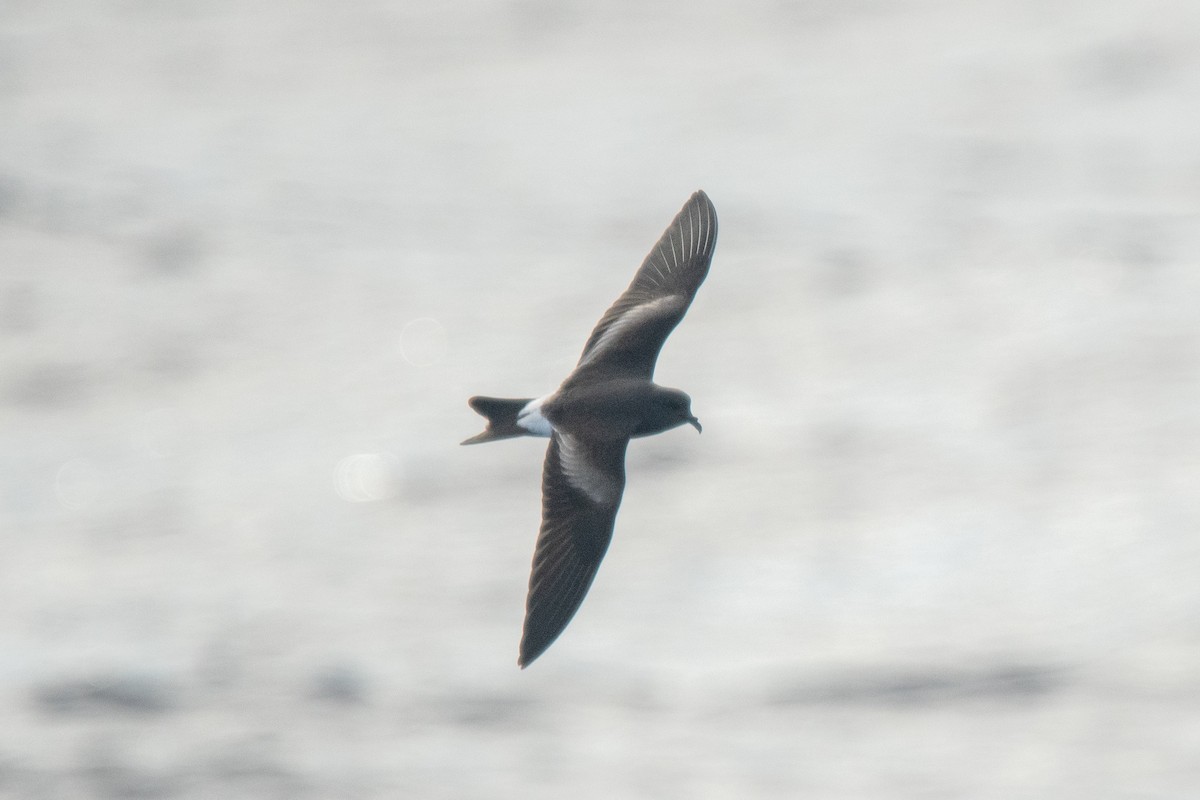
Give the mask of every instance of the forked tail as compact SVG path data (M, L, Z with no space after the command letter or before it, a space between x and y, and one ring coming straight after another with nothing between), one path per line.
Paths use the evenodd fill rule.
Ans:
M530 431L517 425L518 414L533 400L527 399L510 399L476 396L468 400L470 407L488 420L487 430L462 442L462 446L521 436L531 435Z

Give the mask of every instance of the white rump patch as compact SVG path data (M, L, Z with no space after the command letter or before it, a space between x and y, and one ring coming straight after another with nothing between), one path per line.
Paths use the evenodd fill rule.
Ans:
M595 502L606 506L611 505L617 500L620 490L619 482L611 475L587 459L586 449L582 447L576 438L566 434L558 433L560 462L565 476L570 484L584 493Z
M686 301L681 295L667 295L633 307L625 312L607 327L578 366L583 366L599 358L603 352L629 331L650 318L673 311Z
M540 408L549 395L530 401L517 415L517 425L536 436L550 437L553 431L552 425L542 414Z

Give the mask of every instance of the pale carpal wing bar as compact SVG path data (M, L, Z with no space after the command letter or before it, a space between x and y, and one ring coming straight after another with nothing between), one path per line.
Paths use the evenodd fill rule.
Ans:
M590 335L576 369L563 385L584 373L590 378L611 377L652 378L657 357L667 337L682 319L709 270L717 238L717 221L715 209L705 193L699 190L686 203L645 259L628 288L605 313Z

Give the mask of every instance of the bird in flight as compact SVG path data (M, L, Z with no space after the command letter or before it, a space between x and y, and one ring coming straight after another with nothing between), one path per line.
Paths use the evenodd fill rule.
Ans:
M659 433L687 423L701 430L687 393L652 383L656 360L666 338L681 321L708 272L716 243L717 219L714 206L702 190L690 197L645 259L628 288L603 315L587 341L577 365L556 391L536 399L469 398L469 406L487 419L487 430L461 443L465 445L523 436L550 437L542 472L543 514L532 565L518 665L523 669L544 652L562 632L581 605L609 545L625 482L624 456L630 439Z

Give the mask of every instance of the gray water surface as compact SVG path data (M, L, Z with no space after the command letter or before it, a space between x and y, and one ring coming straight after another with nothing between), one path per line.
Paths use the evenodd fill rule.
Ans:
M1192 798L1200 796L1200 10L1194 2L1045 2L551 3L61 2L0 6L0 713L0 796L16 798ZM656 379L689 392L703 424L634 443L615 539L586 604L564 636L526 672L515 665L527 577L540 511L541 441L457 447L481 426L466 397L547 393L569 372L591 328L685 199L701 187L715 200L722 230L710 278L662 354Z

